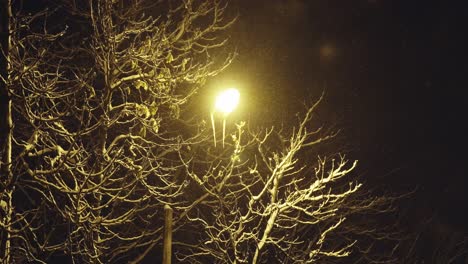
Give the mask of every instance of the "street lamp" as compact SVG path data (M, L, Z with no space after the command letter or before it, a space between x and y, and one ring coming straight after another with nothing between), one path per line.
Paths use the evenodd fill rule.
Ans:
M223 132L222 143L224 148L225 129L227 116L235 109L239 102L240 94L238 90L234 88L230 88L225 90L218 94L215 101L214 109L211 113L211 117L213 132L214 144L216 148L216 135L215 131L214 112L220 112L223 116Z
M213 131L214 143L216 148L216 137L215 130L214 113L217 112L221 113L223 117L223 148L224 146L225 130L226 120L227 116L235 109L239 102L240 94L238 90L234 88L230 88L221 92L216 98L214 107L211 113L211 118ZM172 257L172 236L173 214L173 210L167 203L164 207L165 215L164 240L163 238L163 264L170 264Z

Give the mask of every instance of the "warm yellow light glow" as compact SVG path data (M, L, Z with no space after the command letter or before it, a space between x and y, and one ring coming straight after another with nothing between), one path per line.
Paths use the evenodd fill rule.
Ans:
M215 103L215 109L216 111L224 113L226 115L233 111L235 109L239 102L240 96L240 94L238 90L234 88L230 88L220 93L217 97Z

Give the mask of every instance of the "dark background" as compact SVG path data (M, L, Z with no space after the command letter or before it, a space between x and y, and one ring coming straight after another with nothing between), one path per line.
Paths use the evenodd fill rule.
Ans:
M468 185L467 160L468 135L465 123L468 103L466 95L468 72L468 27L468 5L461 1L379 0L355 0L349 1L327 0L237 0L230 5L239 13L238 22L230 29L231 45L239 54L233 65L212 83L236 83L242 92L245 116L253 122L288 123L295 119L294 113L304 109L303 104L311 103L325 90L325 98L319 110L319 121L327 125L342 128L349 159L360 159L360 171L370 187L386 190L390 193L404 193L415 189L415 193L402 201L400 214L403 222L411 229L426 221L430 222L429 229L443 229L445 234L468 236L468 196L465 189Z

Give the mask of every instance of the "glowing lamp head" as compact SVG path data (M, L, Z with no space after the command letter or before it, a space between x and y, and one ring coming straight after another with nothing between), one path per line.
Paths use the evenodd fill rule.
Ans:
M215 105L215 109L217 112L221 112L226 115L230 113L235 109L239 102L240 95L238 90L234 88L230 88L220 93L216 98Z

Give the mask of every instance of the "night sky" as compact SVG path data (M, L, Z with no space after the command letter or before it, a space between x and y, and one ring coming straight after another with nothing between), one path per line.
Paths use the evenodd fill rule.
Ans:
M232 66L214 82L235 82L246 95L248 119L269 121L273 124L290 122L292 116L325 90L325 99L320 108L318 119L326 125L342 128L349 157L360 160L360 169L369 185L393 193L402 193L417 189L414 194L402 201L401 217L411 226L431 217L448 232L468 235L468 196L465 189L468 185L467 160L467 131L465 127L467 99L468 57L468 5L464 1L374 0L363 1L305 0L288 0L250 1L238 0L231 5L239 12L237 24L230 30L231 44L239 54Z

